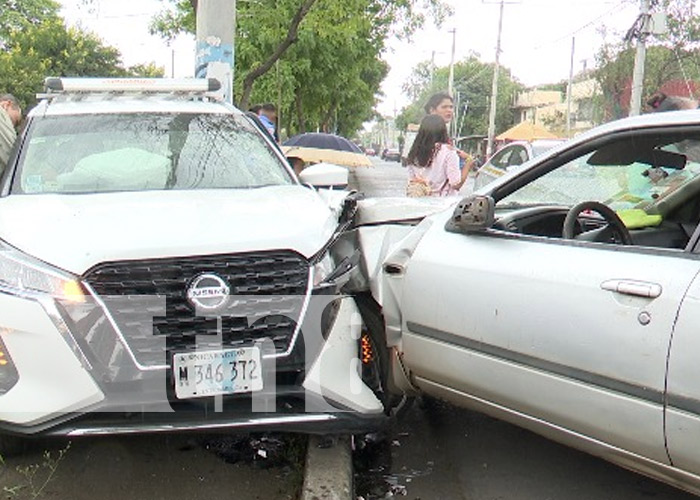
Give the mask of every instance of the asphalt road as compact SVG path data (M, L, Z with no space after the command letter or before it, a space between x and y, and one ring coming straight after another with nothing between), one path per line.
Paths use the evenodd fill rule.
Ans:
M9 458L0 467L0 498L6 499L85 500L207 500L218 499L255 500L295 500L301 488L306 439L298 436L248 435L239 434L219 435L168 435L80 438L69 442L65 440L47 440L33 444L28 452L19 457ZM67 450L60 459L61 450Z
M420 400L384 436L372 435L356 440L355 465L356 493L365 500L396 497L412 500L635 500L648 498L658 500L690 500L696 497L616 466L592 456L561 445L509 424L435 400ZM376 161L374 168L356 169L353 176L355 188L372 196L402 195L406 180L405 170L396 163ZM468 192L468 185L461 192Z

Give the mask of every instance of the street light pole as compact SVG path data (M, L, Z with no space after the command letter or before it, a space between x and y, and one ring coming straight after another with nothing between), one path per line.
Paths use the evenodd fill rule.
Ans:
M196 44L195 75L199 78L217 78L221 84L221 90L215 93L222 99L230 103L232 99L234 51L234 35L236 4L236 0L199 0L197 4L196 21Z
M492 84L491 98L489 118L489 122L487 144L486 156L490 158L493 148L493 143L495 132L495 124L497 104L499 68L499 58L501 49L501 38L503 17L504 5L504 0L500 0L500 7L498 33L494 69Z
M453 97L454 87L454 62L456 46L456 29L453 29L449 32L452 33L452 44L450 64L449 71L448 90L448 94Z
M568 84L567 89L567 101L566 124L566 129L567 137L571 137L571 105L572 97L573 77L574 65L575 43L575 37L572 37L571 53L570 62L570 68Z
M648 33L649 15L650 5L649 0L641 0L641 5L640 18L641 22L637 38L637 42L630 102L629 116L635 116L640 114L641 110L641 101L645 68L646 46L646 37Z

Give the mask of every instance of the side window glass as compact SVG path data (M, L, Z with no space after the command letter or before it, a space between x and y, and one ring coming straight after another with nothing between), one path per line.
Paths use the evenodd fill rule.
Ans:
M563 234L583 241L601 243L625 243L628 238L634 245L679 250L685 249L694 226L700 225L700 206L697 201L697 192L700 182L700 153L699 140L690 134L656 132L615 138L599 145L595 150L581 150L578 157L571 158L497 201L497 208L506 208L510 211L505 218L521 233L559 238ZM565 217L572 207L585 202L597 202L616 214L618 221L612 221L594 207L578 213L573 228L568 225L564 228ZM629 232L626 239L609 229L616 224ZM533 207L546 207L538 217L533 217ZM517 209L527 209L526 217L519 219Z
M495 166L501 168L506 168L508 165L508 160L512 152L512 148L508 148L496 154L493 158L491 163Z
M515 148L509 159L509 166L514 166L519 165L523 163L527 160L527 153L525 148L520 147L516 149Z

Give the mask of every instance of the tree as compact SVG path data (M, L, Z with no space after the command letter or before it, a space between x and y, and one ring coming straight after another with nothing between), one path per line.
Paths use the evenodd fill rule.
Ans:
M247 108L250 102L279 100L286 130L302 130L316 128L350 133L371 115L379 86L387 71L387 67L380 57L390 35L408 36L424 22L427 15L439 20L449 11L442 0L324 0L320 2L308 0L258 0L257 2L238 2L235 55L234 88L240 108ZM192 1L180 0L175 2L175 11L162 13L152 24L152 30L167 38L183 31L194 32L195 22ZM425 4L426 10L418 8Z
M12 32L29 28L31 26L36 26L48 19L57 18L60 7L60 4L53 0L0 0L0 47L5 49L7 40Z
M662 3L668 15L669 33L648 38L646 52L643 103L667 82L672 81L686 82L691 94L695 92L697 86L694 82L700 82L700 16L694 15L692 0L667 0ZM635 48L625 42L604 43L596 56L596 68L593 74L600 84L603 94L604 115L606 119L615 119L628 115L629 101L635 54Z
M145 64L138 64L128 67L125 72L125 76L136 77L159 78L164 77L165 73L163 66L156 66L153 62Z
M125 68L121 64L119 50L105 45L94 35L74 28L67 28L60 17L51 16L37 24L32 24L23 29L10 32L6 40L6 50L0 52L0 90L14 93L25 110L36 103L35 93L43 91L43 82L46 76L98 76L102 77L117 76L162 76L163 71L152 64Z
M487 134L491 88L494 68L493 64L481 62L477 56L473 54L464 60L456 63L454 67L455 81L455 90L459 95L460 108L457 113L458 125L457 136L480 134ZM419 123L425 114L423 107L431 95L437 92L444 92L448 85L449 67L438 68L433 72L429 62L418 63L403 89L412 97L412 103L404 109L397 118L397 126L404 130L409 123ZM502 131L513 125L514 117L511 106L517 93L522 89L522 85L510 77L510 71L506 68L500 68L498 81L499 89L496 116L496 131Z

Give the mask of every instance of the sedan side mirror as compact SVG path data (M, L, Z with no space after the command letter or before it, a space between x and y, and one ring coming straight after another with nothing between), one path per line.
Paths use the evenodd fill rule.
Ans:
M349 173L347 169L333 164L325 163L318 163L307 167L299 174L299 178L302 183L311 185L317 188L325 188L344 189L347 187L349 179Z
M483 195L472 195L463 199L456 207L451 218L446 225L446 230L451 232L462 233L478 232L483 231L492 226L495 219L495 202L492 197Z

